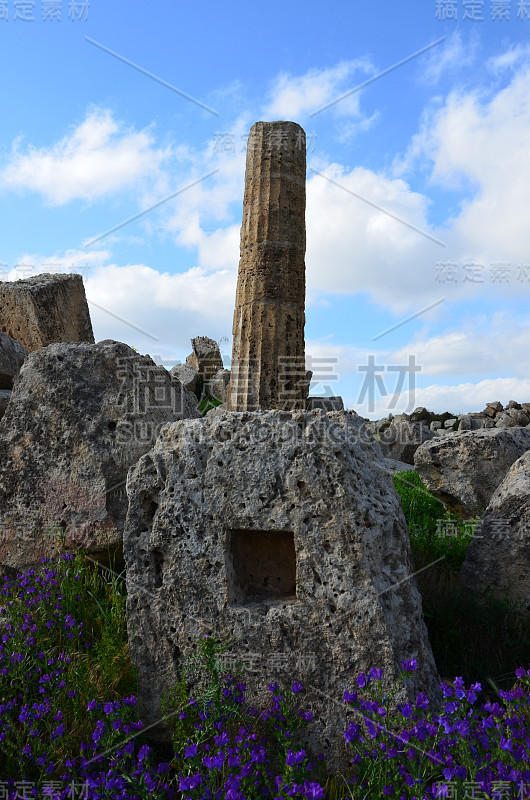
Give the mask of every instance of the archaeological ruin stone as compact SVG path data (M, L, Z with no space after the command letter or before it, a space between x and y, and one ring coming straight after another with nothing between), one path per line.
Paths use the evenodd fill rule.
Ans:
M197 370L187 364L176 364L170 371L170 375L181 383L185 390L191 392L195 393L196 389L197 389L200 377Z
M26 349L16 340L4 333L0 331L0 390L9 390L13 388L14 381L17 376L27 354Z
M424 424L405 421L393 422L389 427L385 428L380 435L379 443L384 456L413 465L415 452L421 444L434 438L436 438L436 434L433 432Z
M28 355L21 369L5 414L0 424L0 563L21 568L37 563L41 557L57 552L59 535L65 534L67 547L82 547L102 558L108 546L113 550L120 546L127 505L125 480L128 468L151 448L162 425L179 418L200 417L196 398L173 381L163 367L156 366L150 357L140 355L124 344L104 340L97 344L73 343L54 344Z
M344 405L342 397L339 396L329 397L308 396L306 403L306 410L315 410L320 409L326 411L339 411L344 410Z
M12 338L20 342L29 353L53 343L60 342L95 342L82 278L81 274L40 274L33 277L12 282L0 282L0 329Z
M219 346L215 340L202 336L192 338L192 353L186 358L186 364L196 370L201 377L206 386L216 373L223 368L223 364Z
M228 389L230 378L230 371L226 369L221 369L216 372L209 382L209 392L211 396L223 403L227 403Z
M250 132L247 149L243 214L240 242L240 258L233 327L233 344L231 374L228 396L228 409L234 411L305 408L308 387L306 379L304 331L305 317L305 203L306 157L305 132L294 122L255 122Z
M408 530L390 472L372 435L354 412L267 411L238 413L165 425L154 448L128 473L129 510L124 535L127 583L127 618L130 653L138 669L140 711L145 725L160 720L160 698L182 672L186 658L196 652L198 639L211 634L234 643L226 655L228 668L242 660L252 681L250 699L256 706L268 696L267 683L275 678L283 687L299 679L309 691L304 704L316 717L307 732L314 747L322 747L334 766L343 766L352 755L345 750L343 692L354 688L355 676L372 666L384 667L387 687L396 679L401 659L417 658L419 667L398 695L403 700L420 690L436 697L437 675L422 614L421 599L415 582ZM159 724L151 730L163 738L164 730Z
M530 448L513 463L503 480L493 494L485 513L475 531L475 536L471 541L459 574L460 584L479 594L490 591L500 599L506 594L530 616Z
M512 428L508 430L490 429L464 432L448 438L437 438L423 444L417 450L414 456L414 466L427 489L435 495L454 513L465 518L472 518L484 512L497 488L514 462L530 448L530 428Z

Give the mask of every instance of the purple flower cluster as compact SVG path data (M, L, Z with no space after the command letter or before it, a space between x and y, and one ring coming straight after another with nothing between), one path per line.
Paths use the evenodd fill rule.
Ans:
M246 686L230 675L216 680L213 693L180 694L172 716L174 753L168 761L159 762L147 741L134 696L111 699L93 697L79 679L78 667L86 657L87 640L83 624L77 622L61 582L61 568L53 569L44 561L42 572L29 571L10 582L6 578L0 592L0 780L10 780L9 800L16 797L15 781L35 781L23 791L26 797L48 797L52 800L70 800L75 795L90 800L145 800L151 796L166 800L257 800L263 798L277 799L323 800L325 777L321 757L315 759L301 738L302 729L313 720L311 712L300 708L305 689L299 681L284 689L271 682L267 709L255 710L245 700ZM500 691L497 699L479 705L480 684L465 685L461 678L441 684L442 702L433 710L426 694L403 693L403 684L418 667L415 658L401 662L402 674L398 682L385 689L383 670L375 667L358 675L355 686L343 696L351 719L343 736L352 748L355 777L351 797L393 797L400 800L423 800L454 796L455 787L474 781L476 797L530 799L530 669L516 669L517 683L511 691ZM63 557L70 571L73 556ZM77 573L75 586L82 583Z
M516 677L527 686L499 692L499 702L486 702L477 708L478 695L483 687L478 683L466 688L463 679L457 677L452 685L442 681L443 702L436 712L429 709L429 698L420 692L413 702L398 703L393 714L382 685L382 670L371 670L357 679L358 690L345 692L344 700L357 715L345 731L345 739L354 749L353 763L357 766L357 779L364 792L376 786L384 786L384 795L401 799L416 798L454 797L459 783L462 794L471 781L477 796L487 798L516 797L522 800L530 796L530 670L518 668ZM402 680L407 673L418 669L415 660L402 662ZM359 689L364 689L367 696L360 697Z

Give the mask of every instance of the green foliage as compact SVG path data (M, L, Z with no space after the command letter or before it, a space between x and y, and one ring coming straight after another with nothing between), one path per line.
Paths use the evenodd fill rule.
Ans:
M210 395L206 394L202 398L199 404L199 409L204 417L208 411L222 404L221 401L215 398Z
M530 662L530 634L521 604L514 603L507 596L495 597L490 593L480 598L457 584L458 573L479 520L456 520L439 500L426 490L418 474L412 470L394 474L394 484L399 495L409 529L412 549L425 619L437 667L442 676L462 675L467 682L479 680L487 691L494 685L505 689L513 684L515 667Z
M465 521L455 518L438 499L426 489L417 473L412 470L394 474L394 485L400 497L403 510L408 526L411 538L411 544L415 558L422 561L427 557L434 561L443 559L448 566L456 571L460 568L479 520L478 519Z

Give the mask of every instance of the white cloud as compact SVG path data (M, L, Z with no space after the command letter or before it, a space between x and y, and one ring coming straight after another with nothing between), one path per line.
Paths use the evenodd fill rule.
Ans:
M398 311L414 308L426 298L432 302L440 296L440 290L434 283L435 263L444 249L423 236L422 232L432 235L426 219L427 199L413 190L405 181L386 177L363 168L355 168L349 171L337 164L318 171L324 175L309 173L307 188L307 252L306 256L308 293L344 293L367 292L376 300Z
M468 319L462 329L445 331L423 340L418 337L392 355L393 359L402 360L409 353L414 353L417 363L422 366L422 375L468 375L492 374L507 371L512 372L515 377L521 379L530 373L530 318L518 320L511 319L509 314L499 311L491 318L485 317Z
M96 339L111 338L134 345L142 352L158 353L165 357L180 359L190 351L189 340L196 335L205 335L217 339L230 334L235 294L236 271L224 269L211 271L196 267L177 274L162 273L145 265L120 266L109 264L98 269L84 281Z
M486 65L494 72L501 72L505 70L512 70L516 67L522 64L528 65L530 57L530 44L526 43L519 43L514 45L504 52L489 59Z
M530 68L526 67L516 72L509 84L490 97L478 92L451 92L442 108L426 117L420 133L414 138L409 151L409 167L422 155L432 161L431 179L434 184L451 189L473 187L473 196L462 204L462 210L449 229L453 252L463 257L480 257L509 260L526 259L530 248L530 232L525 211L530 206L530 152L528 145L530 130Z
M356 73L367 75L375 71L368 58L349 61L342 61L333 67L321 69L312 69L302 75L296 76L283 72L278 75L269 91L269 99L263 110L266 119L302 119L307 115L334 101L351 90L363 79L354 82L353 78ZM360 116L359 104L360 92L355 92L332 106L333 110L341 116L349 115Z
M61 205L74 199L93 200L129 187L143 177L156 175L165 159L169 157L169 150L154 149L152 135L147 131L135 132L126 130L114 120L110 112L98 109L90 112L81 124L56 144L50 147L37 148L31 145L23 151L21 141L17 141L13 147L9 161L0 174L4 188L29 189L40 193L52 204Z
M472 35L464 42L460 32L454 32L439 46L433 48L421 61L419 72L421 83L436 83L449 72L471 65L476 58L478 46L478 37Z

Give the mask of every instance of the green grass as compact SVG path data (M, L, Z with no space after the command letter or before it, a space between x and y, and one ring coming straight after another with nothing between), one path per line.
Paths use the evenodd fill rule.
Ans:
M394 483L400 498L410 534L412 551L416 569L421 571L416 577L421 594L425 619L435 659L440 675L448 680L459 674L469 683L478 681L494 695L494 687L508 689L514 684L514 669L530 661L530 636L526 619L521 607L506 597L478 596L458 586L458 573L479 520L465 521L455 519L438 499L428 492L417 473L408 471L394 474Z

